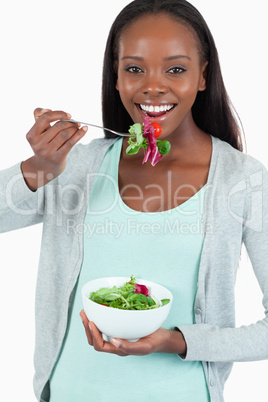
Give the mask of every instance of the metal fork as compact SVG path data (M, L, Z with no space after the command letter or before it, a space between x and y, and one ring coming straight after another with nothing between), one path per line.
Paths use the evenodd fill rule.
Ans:
M68 119L61 119L62 121L71 122L84 125L90 126L111 132L112 133L121 136L126 136L128 137L132 135L129 133L123 133L116 131L100 126L89 123L87 123L79 121L72 119L66 120Z

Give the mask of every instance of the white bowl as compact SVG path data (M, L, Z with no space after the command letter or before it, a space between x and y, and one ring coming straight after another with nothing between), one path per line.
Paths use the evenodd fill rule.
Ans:
M123 285L131 279L128 277L106 277L93 280L85 284L82 288L82 295L84 310L89 320L95 323L103 335L104 339L109 341L114 337L131 341L135 341L152 333L159 329L166 319L170 310L173 298L171 292L166 288L158 284L146 280L136 279L136 283L144 285L149 289L149 295L157 300L166 299L170 299L169 303L163 306L149 310L125 310L104 306L89 299L91 292L96 291L104 287L112 288L114 286L118 287Z

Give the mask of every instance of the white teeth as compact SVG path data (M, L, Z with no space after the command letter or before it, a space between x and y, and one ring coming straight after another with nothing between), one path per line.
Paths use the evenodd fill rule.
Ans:
M162 105L158 106L148 105L144 105L140 104L140 108L144 111L147 112L153 112L157 113L162 112L166 112L170 110L175 106L173 105Z

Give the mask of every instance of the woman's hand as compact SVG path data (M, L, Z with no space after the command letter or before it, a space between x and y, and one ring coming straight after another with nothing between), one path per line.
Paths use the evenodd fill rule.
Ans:
M80 128L76 123L60 121L63 119L70 119L70 115L62 111L52 111L49 109L41 109L39 108L34 110L35 123L26 136L34 152L34 156L23 162L21 167L26 182L29 188L33 191L42 186L62 173L65 168L67 155L74 145L83 137L87 130L87 127ZM54 125L50 124L57 121Z
M160 328L152 334L143 338L136 342L130 342L120 339L112 339L111 343L104 340L101 333L93 322L89 322L83 309L80 314L85 330L88 342L96 351L116 354L120 356L136 355L139 356L147 355L151 353L172 353L182 355L186 355L186 344L184 339L182 333L178 331L168 330L164 328Z

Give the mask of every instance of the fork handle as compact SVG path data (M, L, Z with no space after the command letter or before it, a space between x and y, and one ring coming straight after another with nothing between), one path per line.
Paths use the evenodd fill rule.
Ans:
M111 133L122 136L130 136L130 134L126 133L122 133L106 128L105 128L101 126L89 123L87 123L79 121L72 119L66 120L68 119L61 119L62 121L71 122L84 125L90 126L111 132Z

